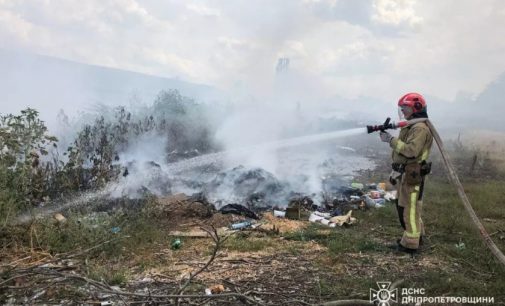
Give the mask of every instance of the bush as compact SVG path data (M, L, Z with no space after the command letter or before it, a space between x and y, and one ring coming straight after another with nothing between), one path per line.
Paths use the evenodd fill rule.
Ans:
M26 209L49 199L71 194L77 191L96 190L117 179L125 169L121 169L118 156L137 140L147 135L166 140L167 146L163 151L166 161L171 162L209 152L216 149L210 137L212 128L205 116L204 108L175 90L161 92L153 105L136 114L132 114L123 107L104 110L101 115L89 124L85 124L76 135L75 139L65 151L61 159L56 149L50 157L43 158L51 147L57 148L57 139L47 134L47 129L43 121L38 118L38 112L31 108L21 111L20 115L6 115L0 117L0 225L4 223L21 209Z
M43 121L38 118L38 112L33 109L29 108L25 110L22 110L20 115L0 115L0 215L5 216L10 216L22 207L40 202L47 194L44 186L46 177L40 161L40 157L48 154L47 148L52 146L56 147L57 138L47 134L47 129Z

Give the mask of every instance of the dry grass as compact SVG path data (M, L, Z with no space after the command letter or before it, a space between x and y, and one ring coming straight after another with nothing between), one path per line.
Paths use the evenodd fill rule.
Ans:
M374 288L377 281L389 281L404 280L403 287L425 288L428 296L493 296L497 304L505 304L505 270L488 252L459 201L455 189L442 177L432 176L426 185L424 220L427 228L428 248L420 255L414 258L396 253L387 248L401 233L394 207L354 212L359 222L351 227L330 228L306 222L272 218L272 214L265 214L261 231L243 231L228 240L208 270L200 274L188 289L188 293L203 294L204 289L215 284L223 284L228 292L261 292L261 301L270 301L274 304L295 299L313 303L332 300L353 298L368 299L369 288ZM148 289L155 292L169 286L175 287L208 260L213 244L210 238L182 237L182 248L173 251L170 246L175 237L169 234L175 229L189 231L214 219L188 215L179 219L171 211L149 210L137 213L115 216L96 227L80 227L72 215L64 228L48 223L35 223L31 228L16 228L3 233L0 265L18 260L20 266L51 258L56 253L89 246L101 239L112 235L110 227L121 224L120 236L129 237L91 252L85 262L77 263L88 269L87 276L119 285L125 290ZM505 198L505 182L501 180L463 178L463 184L477 213L499 247L505 251L505 210L502 203ZM62 287L50 295L40 297L40 301L55 301L78 293L70 287ZM4 302L9 294L23 294L23 290L8 290L4 288L0 292L0 301ZM220 305L233 305L236 300L214 302ZM385 179L380 174L376 174L375 181ZM455 246L460 243L466 246L462 249ZM279 233L273 231L274 224Z

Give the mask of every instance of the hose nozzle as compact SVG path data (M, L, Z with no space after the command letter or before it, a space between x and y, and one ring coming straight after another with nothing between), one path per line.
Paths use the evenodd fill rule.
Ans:
M402 128L408 126L410 126L419 122L423 122L427 121L427 118L419 118L413 119L406 121L401 121L397 123L393 122L390 122L390 118L388 117L384 123L385 124L379 125L368 125L367 128L367 132L370 133L378 131L382 131L383 132L388 129L393 129Z
M385 122L381 125L373 125L375 126L369 125L367 127L367 132L370 133L378 131L384 131L388 129L394 129L396 128L395 124L390 122L392 120L388 117Z

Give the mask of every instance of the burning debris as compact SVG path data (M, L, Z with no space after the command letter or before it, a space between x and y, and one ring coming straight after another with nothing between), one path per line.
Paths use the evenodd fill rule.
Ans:
M205 194L216 203L218 207L231 203L245 204L250 210L264 210L272 207L275 205L282 205L282 201L285 193L288 187L288 183L283 183L277 179L274 175L260 168L248 169L243 166L239 166L227 171L220 172L212 181L205 186Z
M265 219L266 215L278 218L321 223L331 227L347 225L352 225L358 221L352 214L353 210L363 210L383 207L387 201L394 200L395 196L394 192L387 192L385 183L364 185L360 183L352 183L347 186L342 186L321 204L316 204L312 198L306 195L295 195L287 202L287 207L283 208L274 205L268 206L248 206L245 198L243 204L231 203L223 206L217 211L215 205L208 201L204 193L199 193L189 196L179 194L160 200L160 204L171 212L166 216L171 219L188 218L198 218L202 220L216 218L221 221L226 214L228 223L226 226L233 230L262 227L265 223L271 223L271 217ZM254 184L264 176L258 176L259 173L268 173L261 171L241 172L233 182L243 182L253 178ZM221 172L220 178L227 175ZM173 211L177 211L174 216Z
M127 163L126 167L124 168L122 176L119 180L118 188L113 191L111 195L113 197L124 196L128 196L136 198L140 197L146 193L160 196L170 194L171 192L171 184L169 176L163 170L159 164L153 161L149 161L141 162L134 160Z
M257 214L246 207L242 205L238 204L228 204L219 209L219 211L223 214L231 214L240 215L248 218L257 220L260 218Z

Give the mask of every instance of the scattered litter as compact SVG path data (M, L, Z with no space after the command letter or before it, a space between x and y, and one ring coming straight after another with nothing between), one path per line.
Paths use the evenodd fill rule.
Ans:
M299 220L301 216L300 215L300 207L298 206L294 206L292 207L288 207L286 210L286 215L285 213L286 218L294 220Z
M113 227L112 229L111 227L111 232L115 234L119 233L121 229L119 228L121 227Z
M56 221L61 224L66 222L66 218L60 213L57 213L53 216Z
M320 216L324 218L330 218L331 216L331 214L329 213L327 213L316 211L312 213L318 216Z
M308 196L298 195L297 195L289 201L288 206L289 207L298 207L301 209L305 209L311 211L317 210L319 206L315 204L312 198Z
M176 250L180 248L182 245L182 240L181 242L180 238L176 238L175 241L174 239L171 245L171 249L173 250Z
M377 190L377 184L373 183L369 184L367 184L366 187L370 190Z
M365 197L365 203L367 208L372 208L376 207L376 203L372 198L367 195Z
M383 198L377 198L379 199L374 199L375 204L376 202L376 207L385 205L385 199Z
M333 217L327 216L328 217L319 215L322 213L317 214L314 212L310 215L309 220L309 221L314 223L317 222L331 227L335 227L335 225L341 226L345 224L349 225L354 224L357 220L356 218L352 217L351 218L352 210L350 210L346 215L342 216L337 216Z
M350 184L336 187L335 191L323 194L323 201L317 206L312 199L306 196L298 195L298 197L291 200L285 211L275 209L273 212L273 217L295 220L307 220L310 222L323 224L333 227L337 225L341 226L345 224L353 224L358 220L351 216L351 212L358 209L363 210L374 208L380 208L385 206L387 202L396 198L396 191L385 191L386 185L384 182L363 184L358 182L353 182Z
M252 226L252 222L250 221L246 221L238 223L237 223L230 225L230 228L233 230L237 230L247 228Z
M397 191L390 191L385 193L384 198L387 201L391 201L396 200L397 196Z
M336 224L336 225L341 226L345 224L350 225L356 223L357 219L351 216L352 214L352 210L350 210L346 215L342 216L340 216L332 217L329 221Z
M284 218L286 216L286 212L284 211L274 210L273 212L274 216L280 218Z
M351 183L351 188L361 190L365 189L364 188L364 184L355 182Z
M343 215L342 209L341 208L337 208L333 210L331 214L331 217Z
M323 219L324 219L324 217L317 215L314 213L312 213L309 217L309 222L317 222Z
M231 214L240 215L249 218L257 220L259 219L259 216L255 213L246 207L242 205L238 204L230 204L223 206L219 211L223 214Z
M225 291L225 289L223 285L219 284L220 285L215 285L209 288L211 292L211 294L217 294L221 293Z
M210 295L219 294L225 291L225 289L223 285L219 284L220 285L215 285L205 289L205 293L206 295Z
M373 199L379 199L381 196L380 192L376 190L372 190L370 193L370 197Z
M455 245L456 249L460 251L464 250L466 248L465 243L464 243L460 241L460 242Z

